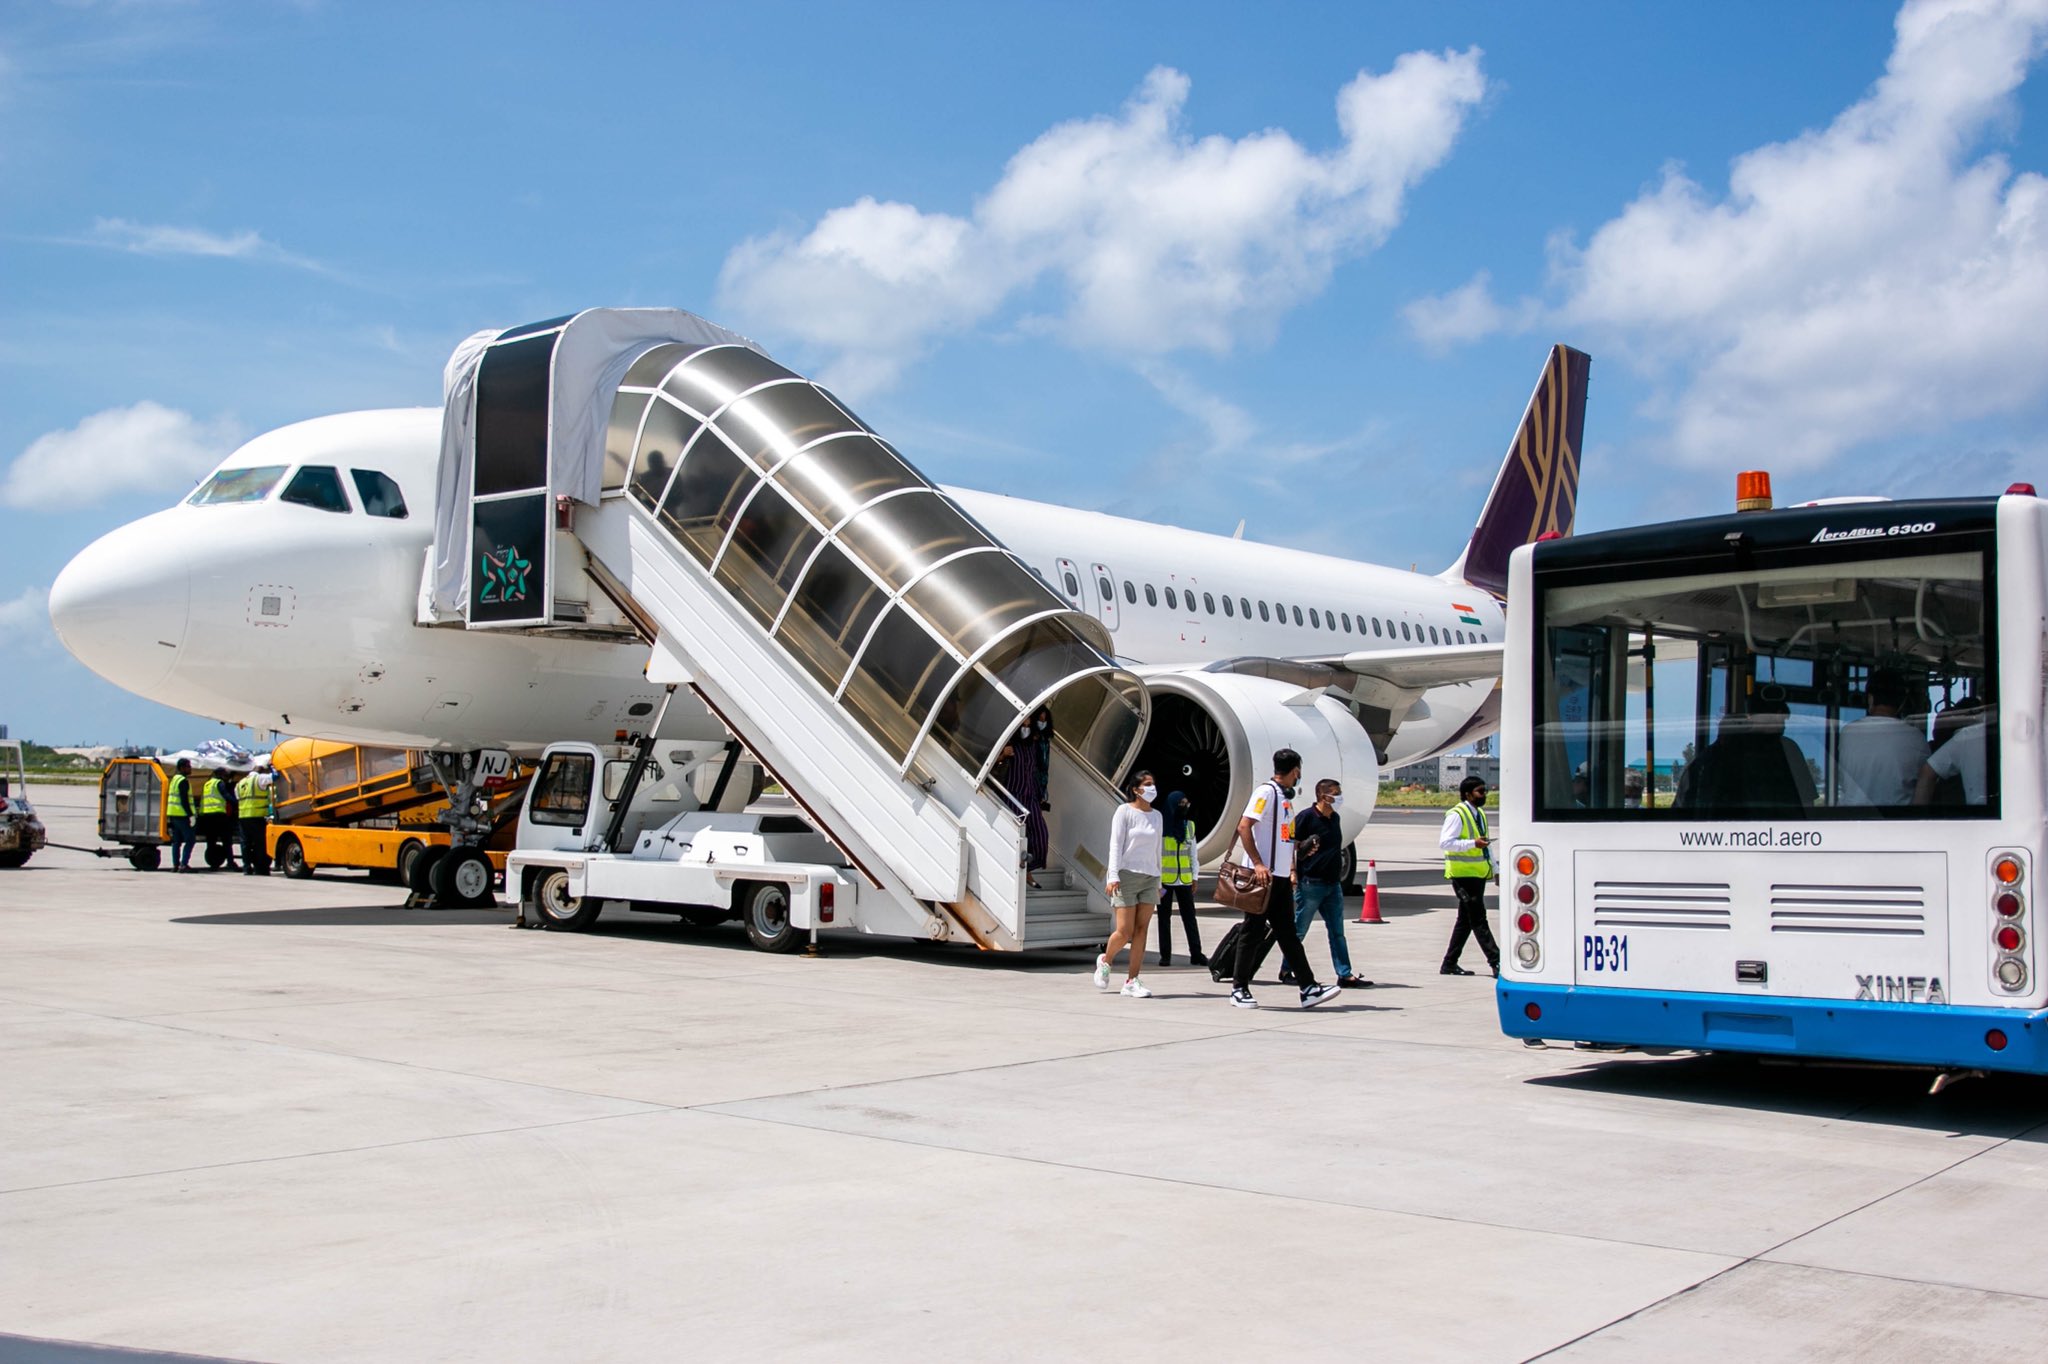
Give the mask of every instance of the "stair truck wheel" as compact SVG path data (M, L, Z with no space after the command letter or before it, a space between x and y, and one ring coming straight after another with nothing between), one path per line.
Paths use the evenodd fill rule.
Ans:
M581 898L570 893L568 871L558 868L545 872L535 885L532 894L532 901L545 928L564 931L582 931L594 924L603 908L603 900Z
M278 868L285 877L293 879L311 879L314 870L306 859L301 841L294 835L286 835L279 840L276 857Z
M807 934L790 923L790 900L788 888L781 883L763 882L750 884L742 893L742 922L753 947L766 952L785 953L797 950L807 939Z
M423 846L410 865L406 882L407 889L414 894L424 897L435 895L434 870L450 850L441 846Z
M468 908L494 904L493 887L495 871L488 856L479 847L452 848L438 861L433 873L433 883L437 898L444 906Z
M132 868L138 871L154 871L161 865L161 852L159 847L153 844L133 845L128 855L128 860Z
M209 869L217 870L226 864L230 859L231 855L226 845L222 843L209 843L204 854L205 863Z

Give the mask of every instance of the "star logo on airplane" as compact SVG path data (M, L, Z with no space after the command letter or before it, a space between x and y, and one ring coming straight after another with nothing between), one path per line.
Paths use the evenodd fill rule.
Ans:
M527 574L531 567L531 561L521 556L515 545L498 552L483 551L481 558L484 587L480 599L482 603L502 602L509 603L525 600L528 590Z

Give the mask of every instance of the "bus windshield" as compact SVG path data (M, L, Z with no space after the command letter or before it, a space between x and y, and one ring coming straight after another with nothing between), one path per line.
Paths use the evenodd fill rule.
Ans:
M1997 817L1999 803L1994 609L1985 552L1964 551L1917 556L1851 559L1664 578L1579 574L1539 587L1534 805L1539 819L1803 820Z

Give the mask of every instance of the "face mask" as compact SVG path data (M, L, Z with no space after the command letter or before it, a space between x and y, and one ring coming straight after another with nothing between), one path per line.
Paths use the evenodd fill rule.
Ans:
M1158 795L1158 788L1152 784L1140 788L1139 793L1140 797L1148 803L1155 801Z
M1040 731L1045 731L1049 726L1047 721L1041 720L1036 722L1036 728Z
M1029 732L1028 728L1020 727L1019 734L1019 738L1029 738Z
M1344 797L1340 794L1331 797L1331 805L1333 809L1341 809L1344 802Z

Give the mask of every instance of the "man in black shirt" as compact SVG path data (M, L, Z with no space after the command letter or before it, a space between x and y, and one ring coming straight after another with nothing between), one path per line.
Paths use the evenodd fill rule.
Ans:
M1297 935L1304 940L1314 919L1321 916L1328 934L1332 961L1340 987L1357 988L1372 984L1354 974L1345 938L1343 893L1341 885L1344 839L1338 810L1342 801L1341 785L1332 778L1317 782L1315 803L1295 817L1295 910Z

